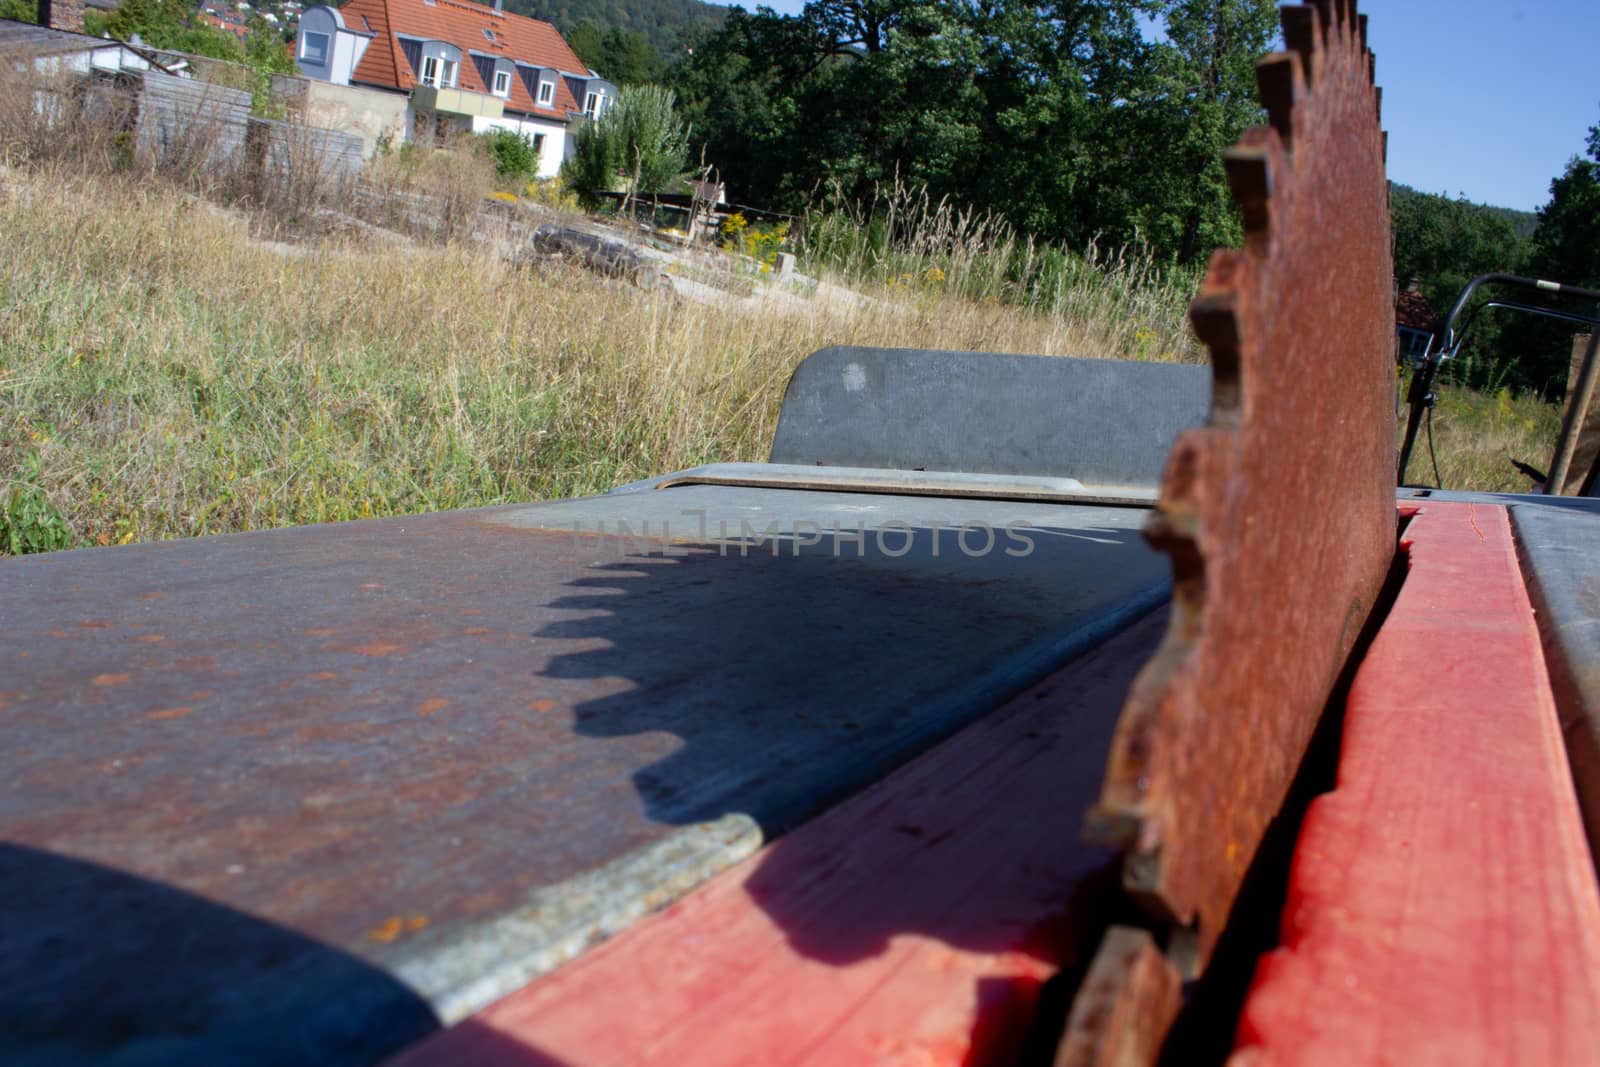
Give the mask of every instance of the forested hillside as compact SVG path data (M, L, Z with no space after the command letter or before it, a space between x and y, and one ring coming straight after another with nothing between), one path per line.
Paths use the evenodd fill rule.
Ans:
M1549 203L1533 214L1429 194L1396 183L1391 190L1396 279L1402 286L1415 279L1437 313L1445 315L1462 287L1479 273L1502 272L1527 275L1589 288L1600 288L1600 127L1590 128L1585 155L1573 155L1562 175L1552 177ZM1457 373L1477 386L1529 388L1553 396L1564 391L1574 325L1502 309L1481 313L1472 327ZM1566 298L1507 289L1478 297L1480 304L1491 295L1516 302L1547 306L1593 316L1600 310Z
M727 8L695 0L504 0L504 7L508 10L550 22L568 36L582 24L588 23L602 34L609 30L622 35L637 35L662 62L670 62L696 33L717 28L726 16ZM600 65L601 56L587 55L575 45L581 57L614 79L615 73Z

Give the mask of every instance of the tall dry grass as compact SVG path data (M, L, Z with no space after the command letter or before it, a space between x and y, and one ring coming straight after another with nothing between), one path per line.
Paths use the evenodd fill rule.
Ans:
M1543 402L1534 394L1515 395L1507 388L1494 393L1480 393L1459 385L1442 383L1436 389L1439 398L1433 414L1433 450L1431 456L1426 428L1420 429L1408 467L1408 484L1439 485L1446 489L1525 493L1531 490L1532 480L1511 463L1513 458L1547 473L1560 427L1560 405ZM1403 437L1406 409L1400 409L1400 425ZM1433 462L1437 458L1437 478Z
M805 354L829 344L899 345L1090 355L1111 324L917 289L859 300L792 299L758 307L701 305L604 281L570 269L519 269L487 244L415 242L350 234L287 244L264 239L254 217L158 182L35 164L12 168L0 182L0 227L12 240L0 277L0 493L42 500L63 519L75 545L149 539L596 492L624 481L700 462L764 458L787 376Z
M882 187L869 202L833 202L836 206L811 212L804 220L797 243L802 258L812 271L869 292L893 294L908 291L1027 311L1080 326L1085 353L1167 361L1199 361L1204 357L1187 323L1186 307L1200 279L1200 271L1161 265L1139 247L1104 249L1094 242L1081 249L1047 245L1019 233L997 215L930 198L925 189L907 187L898 181Z

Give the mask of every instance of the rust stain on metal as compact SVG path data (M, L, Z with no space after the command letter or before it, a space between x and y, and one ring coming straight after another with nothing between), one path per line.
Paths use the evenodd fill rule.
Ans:
M98 687L108 687L126 684L130 681L131 675L127 673L104 673L95 676L90 680L91 684Z
M1392 282L1383 137L1364 24L1352 0L1328 0L1282 10L1288 50L1258 64L1260 88L1271 126L1249 131L1224 160L1246 227L1245 248L1216 252L1190 315L1213 357L1213 406L1207 423L1176 441L1146 537L1172 557L1175 608L1165 641L1136 681L1120 719L1100 802L1086 821L1089 837L1126 848L1124 884L1159 922L1195 928L1196 969L1204 966L1270 818L1278 810L1342 666L1380 592L1395 550Z
M381 639L345 648L341 650L368 657L381 658L405 651L406 646L397 642L385 641Z
M415 915L404 916L396 915L388 918L368 934L370 938L381 943L392 943L404 933L412 933L424 929L428 924L427 916Z
M449 699L434 697L424 701L417 707L417 714L427 716L449 707Z
M136 639L142 643L160 643L166 641L166 636L159 634L145 634Z
M181 718L190 714L195 710L192 706L184 705L156 710L146 713L146 718L152 720L167 720Z

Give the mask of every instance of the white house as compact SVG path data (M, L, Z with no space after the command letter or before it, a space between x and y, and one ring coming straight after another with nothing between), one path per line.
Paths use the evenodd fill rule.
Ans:
M539 150L539 176L553 176L568 153L568 134L573 122L586 115L598 117L617 91L614 85L585 67L552 24L462 0L351 0L338 9L321 5L305 9L299 21L295 55L301 72L312 79L409 95L408 135L417 134L418 116L427 116L444 128L480 132L496 129L513 130L526 138Z

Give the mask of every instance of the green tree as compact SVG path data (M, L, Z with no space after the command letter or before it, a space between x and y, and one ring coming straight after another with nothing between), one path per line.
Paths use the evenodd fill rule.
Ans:
M765 7L753 13L735 7L721 27L694 42L691 53L672 70L670 82L682 104L682 114L694 133L694 147L730 181L730 189L738 199L774 208L799 207L821 176L805 143L807 132L803 111L819 61L815 36L802 20L779 16Z
M501 128L482 135L488 143L489 154L494 159L497 174L504 178L515 180L531 179L537 175L540 155L530 140L517 132Z
M591 207L597 202L596 193L605 191L678 192L689 174L687 131L675 113L673 92L657 86L624 87L598 119L584 121L575 134L573 154L563 165L562 174L568 185Z
M1600 123L1588 129L1585 156L1573 156L1562 174L1551 181L1549 202L1537 212L1538 221L1527 260L1527 272L1539 277L1591 289L1600 289ZM1506 346L1518 356L1529 384L1550 396L1559 396L1565 391L1574 326L1537 319L1516 323L1507 330ZM1544 302L1593 317L1600 316L1600 307L1563 298Z
M1145 136L1164 150L1144 170L1146 186L1137 215L1141 231L1153 245L1170 250L1184 264L1207 255L1214 246L1237 244L1241 236L1220 156L1247 127L1263 123L1266 115L1257 101L1254 64L1270 48L1278 25L1274 0L1172 0L1163 11L1166 41L1154 48L1148 89L1138 93L1136 113L1144 118Z
M1036 238L1080 244L1097 236L1116 244L1141 236L1166 258L1188 262L1238 233L1217 155L1261 114L1254 100L1253 64L1273 40L1273 9L1269 0L814 0L796 17L736 11L671 73L706 155L742 197L774 209L799 211L820 186L859 199L892 177L969 207L994 211ZM1145 39L1140 18L1159 19L1168 32L1158 44Z
M1490 272L1517 272L1523 269L1527 242L1518 237L1511 215L1464 199L1423 193L1401 184L1390 185L1390 208L1393 237L1395 282L1403 288L1416 281L1431 307L1443 318L1471 277ZM1458 363L1450 368L1450 374L1475 386L1509 384L1521 389L1530 382L1505 347L1504 332L1518 325L1510 312L1494 311L1477 314ZM1473 299L1480 305L1496 294L1483 292Z
M603 27L597 23L585 21L579 24L565 35L569 45L586 65L620 86L649 84L659 80L665 68L663 60L642 32L626 30L618 27Z
M1430 304L1442 315L1472 276L1492 271L1515 272L1522 269L1527 244L1519 239L1508 215L1464 199L1424 193L1400 184L1392 184L1390 192L1391 223L1393 232L1396 282L1403 287L1415 278Z
M1588 130L1586 157L1572 157L1562 175L1552 180L1549 201L1538 213L1538 224L1533 239L1532 266L1544 277L1572 283L1588 288L1600 288L1600 123Z
M9 19L22 22L33 23L38 23L37 0L0 0L0 19Z
M721 24L729 9L718 4L692 0L506 0L505 9L553 23L572 44L571 35L584 23L641 35L651 50L662 61L683 54L683 45L703 30L712 29ZM594 63L595 69L612 78L613 71ZM573 46L580 56L589 59L583 50Z
M118 40L129 41L136 33L144 43L155 48L168 49L241 63L246 61L246 52L241 42L231 34L198 21L193 12L178 0L123 0L105 21L105 31Z

